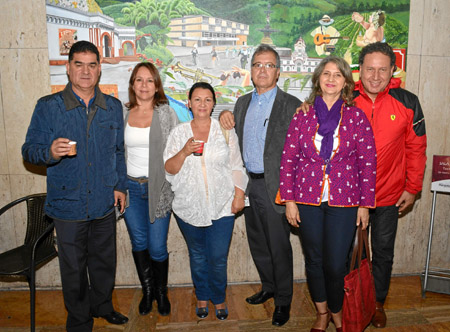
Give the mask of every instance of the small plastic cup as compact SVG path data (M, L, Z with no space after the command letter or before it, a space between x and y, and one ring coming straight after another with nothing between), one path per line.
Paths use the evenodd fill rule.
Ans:
M202 143L200 147L195 151L194 151L193 155L196 156L202 156L204 147L204 143L206 142L199 140L194 140L194 142L198 143Z
M73 141L71 141L67 144L71 145L70 150L68 154L68 156L75 156L77 153L77 147L76 149L77 142Z

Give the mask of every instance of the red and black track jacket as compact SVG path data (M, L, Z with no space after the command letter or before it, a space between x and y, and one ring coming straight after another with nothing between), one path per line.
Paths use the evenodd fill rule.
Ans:
M377 95L374 103L365 92L362 83L358 81L355 88L355 96L356 106L364 111L372 126L374 134L377 153L376 200L377 206L390 206L396 203L404 190L416 194L421 191L426 161L426 137L424 116L417 96L399 87L402 80L393 77L385 90Z

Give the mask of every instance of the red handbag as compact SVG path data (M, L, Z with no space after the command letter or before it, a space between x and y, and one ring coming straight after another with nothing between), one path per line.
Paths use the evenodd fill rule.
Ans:
M374 280L373 282L372 268L368 243L367 230L362 230L362 226L360 223L356 234L353 247L353 251L349 274L344 277L344 288L343 315L342 322L343 332L361 332L368 326L375 312L376 306ZM363 247L364 245L367 258L361 260ZM355 268L356 261L358 261L358 268Z

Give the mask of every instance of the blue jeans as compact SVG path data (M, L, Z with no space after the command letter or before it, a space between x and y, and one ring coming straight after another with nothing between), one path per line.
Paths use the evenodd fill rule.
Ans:
M148 197L148 183L141 183L128 179L129 197L129 206L126 210L124 216L127 227L129 233L133 251L137 251L148 250L151 258L156 261L162 262L168 258L167 244L167 240L170 217L170 211L164 218L156 218L154 223L150 223Z
M344 278L347 273L347 260L356 228L357 207L330 207L326 201L319 206L314 206L298 204L299 212L301 221L299 228L303 250L305 257L306 276L312 299L315 302L322 302L326 301L331 312L336 313L341 310L344 296Z
M227 281L227 258L235 220L234 216L227 216L213 221L212 226L202 227L196 227L184 222L182 219L175 215L179 227L187 243L190 259L191 275L194 285L197 299L200 301L206 301L210 300L214 304L220 304L225 302Z

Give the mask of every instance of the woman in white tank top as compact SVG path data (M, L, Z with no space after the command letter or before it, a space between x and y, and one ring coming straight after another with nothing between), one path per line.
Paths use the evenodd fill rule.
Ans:
M178 121L175 111L169 106L158 71L152 63L139 63L134 69L129 80L129 102L125 105L128 109L125 119L125 139L129 197L129 206L124 215L132 246L132 252L143 291L143 297L139 305L139 313L146 316L152 309L152 302L156 299L158 306L158 312L162 315L169 315L171 307L167 294L168 262L167 239L173 196L170 185L165 179L163 153L170 130L175 127Z

